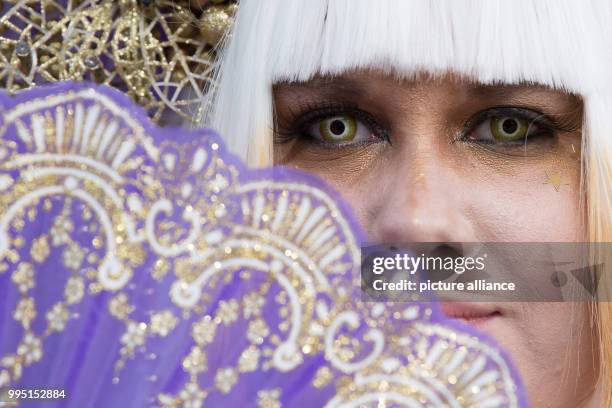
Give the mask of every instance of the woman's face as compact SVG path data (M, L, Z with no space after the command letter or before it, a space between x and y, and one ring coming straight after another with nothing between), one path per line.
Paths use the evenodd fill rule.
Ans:
M361 71L331 78L317 78L305 83L278 84L274 89L277 124L275 139L275 163L293 166L318 175L333 185L352 206L371 241L380 243L457 242L550 242L583 241L584 234L580 201L580 157L582 105L578 97L539 86L484 86L464 81L452 75L435 79L424 75L414 80L398 80L393 76ZM512 355L522 375L533 405L539 407L574 407L590 398L596 372L587 304L582 303L507 303L445 304L442 308L452 317L463 318L496 338Z

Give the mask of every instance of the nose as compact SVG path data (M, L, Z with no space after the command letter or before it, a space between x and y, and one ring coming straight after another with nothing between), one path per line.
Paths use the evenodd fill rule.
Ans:
M379 192L372 200L373 204L369 212L370 219L369 226L370 238L377 243L398 243L415 245L421 242L436 242L443 243L476 241L473 224L468 217L469 190L462 184L461 179L452 168L443 166L439 160L432 156L411 162L404 160L404 164L395 166L392 175L387 174Z

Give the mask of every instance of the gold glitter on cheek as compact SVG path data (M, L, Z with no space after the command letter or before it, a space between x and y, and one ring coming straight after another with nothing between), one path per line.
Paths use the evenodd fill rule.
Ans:
M564 181L560 173L558 172L554 172L550 174L546 173L546 181L542 184L548 184L553 186L555 190L555 191L559 192L562 185L563 186L567 186L570 184L562 182Z

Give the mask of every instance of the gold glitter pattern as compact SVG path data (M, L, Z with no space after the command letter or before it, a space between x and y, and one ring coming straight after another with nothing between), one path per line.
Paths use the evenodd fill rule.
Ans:
M197 2L184 0L155 0L146 2L134 0L18 0L1 3L0 32L0 86L12 92L44 83L66 80L86 80L115 87L126 93L135 101L143 106L154 121L176 122L177 116L189 122L198 120L205 90L210 88L215 46L232 21L236 5L229 1L204 2L204 8L196 6Z
M550 174L546 173L546 180L543 184L548 184L554 187L555 191L559 192L561 188L561 186L567 186L570 184L568 183L564 183L563 177L562 177L561 173L557 172L554 172L549 175Z

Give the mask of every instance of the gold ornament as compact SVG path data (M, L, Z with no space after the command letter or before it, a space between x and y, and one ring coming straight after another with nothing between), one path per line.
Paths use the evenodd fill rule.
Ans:
M237 8L237 4L230 4L228 5L215 5L205 10L200 17L199 23L201 34L205 41L210 44L219 44L228 27L232 22Z
M155 122L167 124L179 121L197 122L201 115L201 104L206 91L211 85L215 46L232 21L236 6L232 1L154 0L18 0L2 3L0 22L0 86L11 92L45 83L67 80L85 80L117 87L146 109L148 114Z
M558 171L549 175L548 172L546 175L547 179L545 183L543 184L549 184L553 186L557 192L561 191L559 187L569 185L569 183L564 183L561 175Z

